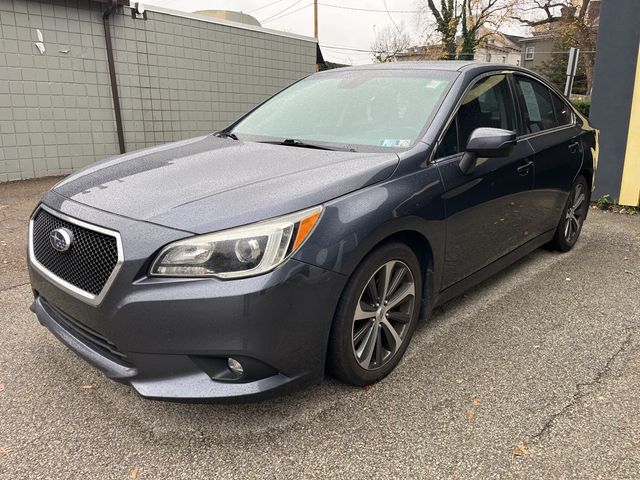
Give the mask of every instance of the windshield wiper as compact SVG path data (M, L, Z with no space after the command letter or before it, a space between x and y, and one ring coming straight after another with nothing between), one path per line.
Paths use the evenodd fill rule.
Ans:
M310 143L307 143L296 139L288 138L281 141L261 141L257 143L265 143L269 144L290 146L304 148L335 151L337 149Z
M234 133L226 131L222 131L214 132L213 135L222 138L230 138L234 140L239 140L237 136Z

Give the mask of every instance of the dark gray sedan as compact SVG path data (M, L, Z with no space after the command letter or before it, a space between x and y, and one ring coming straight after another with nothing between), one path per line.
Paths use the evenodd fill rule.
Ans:
M522 68L459 61L355 67L314 74L288 87L221 132L115 157L86 168L56 184L34 211L29 228L29 264L36 317L70 348L114 380L130 383L144 397L193 400L255 397L322 380L325 371L350 384L365 385L381 380L399 364L420 318L426 319L433 309L542 245L566 252L577 242L588 208L598 150L598 133L547 81Z

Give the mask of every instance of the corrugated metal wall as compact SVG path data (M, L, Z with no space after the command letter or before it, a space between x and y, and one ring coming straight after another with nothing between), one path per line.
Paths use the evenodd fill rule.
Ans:
M116 69L120 92L126 146L128 151L160 143L191 137L221 128L276 91L315 70L315 44L313 39L268 31L263 29L161 10L147 12L147 19L132 19L128 8L123 7L112 19ZM92 2L0 0L0 181L68 173L110 155L119 153L108 70L102 15L105 6Z

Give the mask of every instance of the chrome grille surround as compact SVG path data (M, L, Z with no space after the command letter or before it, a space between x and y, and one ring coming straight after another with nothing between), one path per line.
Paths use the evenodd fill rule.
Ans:
M31 216L29 224L28 252L29 262L36 270L58 287L73 296L91 305L96 306L101 303L120 270L124 259L121 237L118 232L85 222L58 212L42 204L40 204ZM37 215L41 210L58 219L91 232L109 236L115 238L117 251L117 260L110 274L101 289L97 294L88 291L62 278L44 266L36 257L34 250L34 221Z

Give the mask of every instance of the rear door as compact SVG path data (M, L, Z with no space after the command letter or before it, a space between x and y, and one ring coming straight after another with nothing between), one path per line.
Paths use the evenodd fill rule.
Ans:
M532 204L530 196L534 180L534 172L531 146L526 142L521 142L514 148L509 156L497 158L479 158L474 172L465 175L460 170L459 163L469 136L478 127L495 127L515 131L517 127L517 113L507 74L500 73L482 77L468 89L456 114L440 141L435 157L446 191L444 195L446 210L446 241L445 262L441 289L446 288L472 274L526 242L532 236L529 226Z
M534 222L533 228L538 235L556 228L571 185L581 167L583 156L583 146L581 140L582 128L577 123L572 110L563 99L542 83L532 77L517 74L513 76L514 90L521 113L522 135L518 141L528 142L534 151L535 180L531 198L537 215L533 218Z

